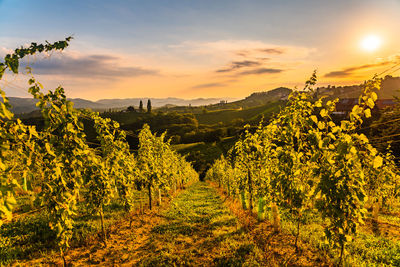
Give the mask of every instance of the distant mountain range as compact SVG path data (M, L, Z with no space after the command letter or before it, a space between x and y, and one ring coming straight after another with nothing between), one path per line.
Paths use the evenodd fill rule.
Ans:
M285 101L293 90L285 87L280 87L268 91L258 92L253 93L249 96L243 99L232 101L227 101L228 99L226 98L214 104L209 104L205 106L201 106L196 108L189 108L186 106L173 106L167 105L160 109L161 111L168 112L174 111L177 112L183 112L196 113L203 112L203 108L208 111L225 110L239 110L257 107L267 105L279 101Z
M247 97L240 100L232 98L200 98L187 100L173 97L165 98L150 98L153 107L158 108L162 107L171 108L178 106L207 106L207 109L247 108L254 107L280 100L286 100L292 89L280 87L275 89L267 91L254 93ZM148 98L105 99L94 101L87 100L79 98L72 98L75 108L89 108L93 110L100 111L111 109L126 109L129 105L138 108L141 99L145 108L146 107ZM318 96L326 96L330 98L357 98L362 92L362 87L359 85L352 85L350 86L334 86L320 87L316 89ZM396 96L400 96L400 77L386 76L383 80L381 90L377 92L379 99L392 99ZM36 104L37 100L30 98L9 97L10 102L13 107L12 110L15 114L28 113L37 110Z
M134 106L135 108L139 106L140 99L141 101L142 99L144 107L146 107L148 99L152 100L151 101L152 107L161 107L166 105L183 106L189 106L187 105L196 106L200 106L218 103L221 101L230 101L237 100L234 98L202 98L192 99L188 100L179 98L169 97L170 98L138 98L116 99L102 99L95 102L95 103L103 105L109 107L114 108L123 107Z
M79 108L88 108L99 111L111 109L123 109L129 106L133 106L136 108L138 108L141 99L145 108L147 104L147 100L150 99L151 101L152 107L156 108L168 105L169 106L197 106L208 105L218 103L222 101L232 101L237 99L231 98L200 98L187 100L187 99L174 98L170 97L171 98L137 98L115 99L103 99L96 101L92 101L79 98L68 99L74 102L74 107ZM29 113L38 109L36 106L37 100L30 98L9 97L10 104L12 105L12 111L17 114L25 113Z

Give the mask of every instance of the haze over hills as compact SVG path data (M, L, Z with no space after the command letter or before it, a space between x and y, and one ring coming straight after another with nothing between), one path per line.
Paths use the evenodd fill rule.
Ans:
M188 100L179 98L171 97L166 98L150 98L152 107L161 107L166 105L183 106L188 106L189 104L192 106L199 106L213 104L218 103L221 101L232 101L237 99L235 98L204 98L190 99ZM125 99L101 99L95 102L104 106L112 108L125 107L129 106L133 106L137 107L141 99L143 101L144 107L147 103L147 98L127 98Z
M92 101L79 98L74 98L68 99L74 102L74 107L79 108L88 108L99 111L103 110L112 109L119 109L126 108L129 106L133 106L137 108L141 99L145 108L146 108L147 100L150 99L153 108L161 107L166 105L173 106L197 106L208 105L218 103L221 101L232 101L237 99L231 98L208 98L186 99L175 98L169 97L171 98L137 98L115 99L103 99L96 101ZM36 104L37 100L31 98L9 97L10 104L12 105L12 111L17 114L24 113L29 113L33 111L37 110Z
M176 106L186 107L190 105L191 107L206 106L210 110L247 108L259 106L267 104L271 102L282 100L286 100L292 89L284 87L280 87L272 90L260 92L256 92L245 98L240 100L232 98L210 98L184 99L171 97L167 98L150 98L153 108L165 107L167 110ZM141 99L145 108L147 103L148 98L105 99L94 101L87 100L79 98L72 98L75 108L88 108L99 111L111 109L123 109L131 106L138 107ZM319 96L327 96L331 98L339 97L340 98L357 98L360 94L362 90L360 85L351 85L349 86L330 86L317 88L317 92ZM400 77L386 76L383 80L381 90L377 92L380 99L392 99L396 96L400 96ZM37 100L30 98L8 97L12 106L12 111L17 114L28 113L37 110L36 104Z

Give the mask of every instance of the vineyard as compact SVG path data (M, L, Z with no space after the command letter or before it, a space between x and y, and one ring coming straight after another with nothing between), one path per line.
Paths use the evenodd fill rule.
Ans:
M42 85L32 76L32 70L28 67L29 93L36 99L45 122L43 130L24 124L18 119L14 119L5 93L1 91L3 100L0 104L0 265L14 263L19 260L29 260L49 251L57 251L60 261L52 263L68 265L70 260L77 264L101 263L83 252L77 256L76 248L85 246L87 236L94 236L95 246L100 246L108 252L101 256L104 265L119 264L111 258L142 266L211 265L223 266L262 265L357 265L361 262L372 264L400 265L400 238L370 241L372 235L360 235L368 222L377 225L381 214L392 223L393 233L400 235L399 215L400 173L390 152L382 153L373 147L366 136L357 132L365 119L371 117L381 80L376 77L364 83L364 92L348 118L337 124L330 118L337 102L317 98L313 88L316 82L316 73L307 81L304 90L292 92L286 106L266 125L262 121L255 132L247 128L245 135L223 156L210 167L206 176L207 183L199 182L199 175L185 158L172 149L165 134L154 134L146 124L139 134L139 146L136 154L126 141L126 134L117 122L89 110L77 110L67 98L62 87L44 93ZM19 74L21 60L32 55L65 49L72 38L67 38L63 41L43 44L32 43L27 49L22 47L7 55L0 64L0 79L8 73ZM97 143L88 142L82 120L90 121L94 125ZM310 243L318 259L296 262L296 256L304 258L304 243ZM281 258L270 252L279 248L279 243L293 248L288 257ZM367 254L368 247L378 244L381 249L379 255ZM116 237L110 238L113 227L116 233L128 231L123 242ZM289 243L275 240L285 233L291 236ZM265 223L270 226L266 231L257 232ZM148 243L141 239L141 234L148 236ZM123 243L124 254L116 244ZM363 251L359 243L368 244Z
M98 113L73 109L73 103L67 100L63 88L59 87L47 93L42 92L42 85L32 77L29 81L29 91L35 99L39 100L38 105L45 120L45 127L43 131L36 131L36 127L23 125L20 120L14 120L5 93L1 91L4 103L0 103L1 133L0 164L1 174L0 225L7 226L12 217L13 208L21 205L17 200L28 197L31 203L32 211L45 209L50 228L56 232L56 244L66 265L64 253L70 246L70 240L74 234L76 221L83 214L78 214L78 206L84 205L89 212L95 213L101 218L102 242L107 246L107 240L104 222L104 210L113 201L119 201L127 214L139 205L144 207L144 194L148 197L148 208L152 209L152 196L157 195L159 205L164 195L183 187L187 183L197 179L197 174L185 159L172 150L164 135L158 136L152 134L148 126L144 127L139 135L140 144L137 158L130 150L124 131L120 130L117 122L101 118ZM16 49L14 53L6 56L4 63L0 63L0 79L8 70L15 74L19 73L19 61L26 56L38 53L66 49L71 38L64 41L37 45L33 42L29 48ZM83 127L82 118L92 120L98 136L97 148L91 148L86 141ZM2 256L13 256L4 251ZM6 238L3 243L14 242Z
M318 244L323 250L338 249L337 264L342 264L346 249L346 244L352 241L364 223L370 209L372 213L372 220L377 221L380 212L388 212L398 205L400 184L399 172L390 153L382 154L373 147L366 136L356 132L365 118L371 117L371 111L377 99L376 91L380 89L380 79L375 78L363 84L364 92L359 99L359 105L354 106L349 116L349 120L342 120L339 126L329 116L335 109L335 101L327 101L316 99L313 87L316 81L315 72L302 92L296 92L290 96L288 105L266 126L260 125L255 133L246 132L244 138L236 143L226 157L222 156L208 171L207 177L225 189L227 195L240 200L244 209L258 212L258 219L264 219L268 213L277 233L281 230L280 213L285 212L291 219L291 230L295 237L294 246L298 249L298 241L303 225L310 226L310 218L321 222L323 229L322 238L317 242L326 241ZM394 250L385 263L396 265L400 264L399 259L400 252L398 242L391 245Z

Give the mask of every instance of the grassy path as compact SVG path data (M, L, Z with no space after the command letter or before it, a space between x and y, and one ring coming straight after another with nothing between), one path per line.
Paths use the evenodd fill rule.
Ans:
M85 245L81 245L71 248L66 255L67 262L73 266L86 266L90 265L105 266L281 266L285 265L294 266L319 266L324 265L320 258L312 251L307 248L300 254L296 253L293 244L294 237L290 234L280 233L275 233L269 221L258 223L255 217L240 208L236 209L235 204L230 201L224 202L219 192L209 184L202 182L197 182L177 194L172 201L166 198L162 206L156 206L152 211L148 210L143 213L132 215L130 219L122 218L108 227L107 247L103 245L95 235L87 240ZM16 261L13 266L62 265L57 251L46 251L41 256L28 260Z
M228 199L225 203L217 189L206 183L196 182L183 191L178 191L176 195L164 198L165 202L160 206L156 205L152 211L148 210L126 217L117 210L107 215L114 219L107 228L108 238L106 248L95 233L83 238L80 243L70 249L66 255L67 262L73 266L86 266L90 265L103 266L332 266L331 259L335 252L318 249L322 228L318 218L314 221L310 219L307 225L303 226L298 251L294 246L295 237L291 233L292 222L284 221L282 228L287 229L276 233L268 220L260 222L247 211L243 210L238 203ZM388 221L379 225L384 236L374 233L369 233L371 226L366 226L355 241L349 245L352 265L357 266L367 259L372 263L398 266L399 247L396 221ZM31 256L20 259L12 263L12 266L62 266L58 251L44 248ZM28 243L23 247L16 247L22 252L31 248ZM42 227L38 227L35 237L43 233ZM28 227L45 224L23 224L23 228ZM96 223L93 219L85 224ZM393 240L385 237L394 236ZM36 244L33 238L32 245ZM393 218L387 216L381 218Z
M172 201L170 208L162 213L165 220L151 229L150 237L143 245L137 252L138 260L132 263L142 266L169 266L173 265L206 266L237 266L248 265L253 266L264 265L262 255L248 234L238 225L237 218L229 212L214 189L205 183L197 182L188 188Z
M244 266L266 266L263 254L256 245L251 235L241 227L236 216L231 213L216 190L207 183L197 182L178 194L170 203L168 199L161 207L156 207L151 211L147 210L144 214L133 215L130 222L127 218L118 220L107 229L108 233L107 248L103 245L95 235L92 240L88 240L86 245L71 248L66 255L68 264L74 266L87 266L91 265L104 266ZM61 266L61 260L57 251L46 251L41 256L14 262L12 266L29 266L52 265Z

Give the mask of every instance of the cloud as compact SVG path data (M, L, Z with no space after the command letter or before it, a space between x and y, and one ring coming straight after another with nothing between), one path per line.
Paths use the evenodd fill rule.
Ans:
M183 51L197 55L213 55L220 58L234 55L244 57L258 57L267 54L274 56L283 56L291 58L302 58L306 57L315 50L314 48L286 45L280 45L268 43L258 40L221 40L208 42L196 41L186 41L176 45L170 45L169 48L176 49L181 53Z
M288 48L286 47L279 47L271 48L267 47L265 48L259 48L248 50L244 50L236 52L236 56L237 55L244 57L247 57L253 54L259 54L259 53L263 54L276 55L280 55L285 54L288 50ZM289 48L292 49L294 48Z
M57 75L72 76L82 78L98 78L103 79L126 77L134 77L148 75L159 75L159 71L135 66L121 66L119 63L120 58L115 56L107 55L72 56L65 53L58 57L53 56L49 58L41 59L31 65L33 69L34 73L44 75Z
M251 67L260 66L262 63L258 61L255 61L245 60L243 61L234 61L232 62L230 67L226 69L220 69L215 72L223 73L228 72L229 72L242 68L247 67Z
M203 58L205 54L211 58L213 64L218 64L218 62L230 60L228 66L218 68L215 72L219 74L230 74L240 76L248 75L269 74L279 73L284 71L283 66L290 66L309 57L315 50L314 48L266 43L261 41L249 40L221 40L213 42L184 42L178 47L188 52L199 55ZM268 60L268 66L264 63Z
M259 49L261 50L259 51L267 54L275 54L279 55L285 53L285 49L281 48L267 48L263 49Z
M9 54L13 52L13 50L3 47L0 47L0 57L5 57L7 53L8 54Z
M280 73L284 71L283 69L267 68L259 68L257 69L256 69L245 71L238 73L238 75L252 75L269 74Z
M250 54L249 53L248 51L240 51L236 52L236 55L244 57L246 57Z
M351 67L345 68L341 70L332 71L324 75L324 77L331 78L336 78L349 77L355 74L353 73L362 70L364 70L378 67L385 66L394 62L390 61L385 61L383 62L372 64L366 64L364 65Z
M210 83L200 84L192 87L192 89L200 89L214 87L222 87L227 86L227 83L217 82L215 83Z

